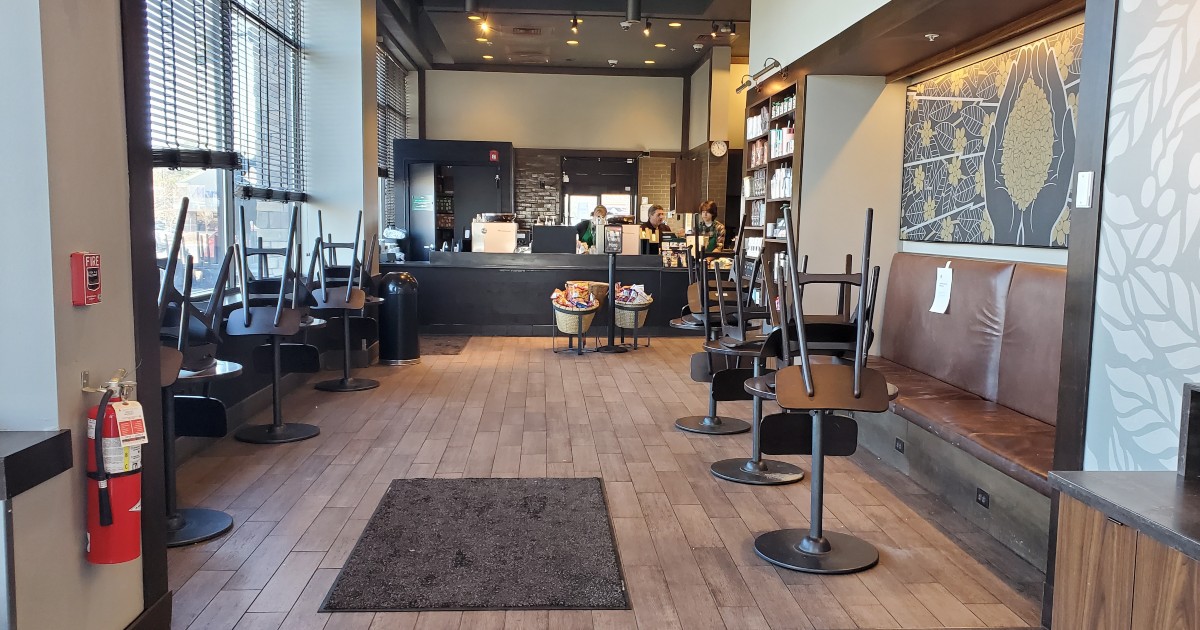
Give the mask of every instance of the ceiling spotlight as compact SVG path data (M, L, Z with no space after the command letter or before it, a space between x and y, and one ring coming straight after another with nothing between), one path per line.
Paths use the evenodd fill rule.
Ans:
M651 34L652 25L651 24L651 20L647 18L643 32L644 36L649 37Z
M736 34L736 22L730 21L729 26L729 32L732 34Z
M574 34L578 34L578 27L580 20L576 16L572 16L571 23L571 32Z
M579 41L575 40L567 40L566 42L568 45L575 46L579 44Z
M663 43L657 43L653 45L657 48L665 48L667 44Z
M480 21L480 30L484 33L489 32L491 27L485 18Z
M678 28L682 26L682 23L678 22L672 22L668 23L668 26L672 28Z
M711 37L715 39L718 37L718 25L714 20L711 27Z
M483 55L482 58L486 60L491 60L494 58L493 55Z

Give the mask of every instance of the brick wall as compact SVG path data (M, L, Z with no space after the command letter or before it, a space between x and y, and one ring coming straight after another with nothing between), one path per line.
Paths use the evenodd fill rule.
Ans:
M675 159L668 157L641 157L638 163L638 206L643 203L658 204L669 210L672 206L672 199L671 180Z
M561 152L535 149L515 149L515 213L519 222L524 226L547 220L553 223L559 223L562 219L561 196Z

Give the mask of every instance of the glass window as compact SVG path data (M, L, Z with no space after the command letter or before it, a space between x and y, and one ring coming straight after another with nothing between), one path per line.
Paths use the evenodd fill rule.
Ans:
M384 227L395 224L395 206L393 182L390 177L392 169L393 140L408 137L406 72L395 57L381 45L376 47L377 117L378 160L380 171L380 188L381 223Z
M169 255L182 199L186 197L189 201L189 209L182 235L176 284L182 291L185 262L189 255L193 257L193 271L192 288L193 294L200 295L212 289L227 247L226 234L227 200L230 190L230 172L225 170L191 168L187 169L156 168L153 175L155 206L155 233L157 257L163 261Z
M628 216L632 214L632 201L633 197L628 193L612 193L601 195L601 205L604 205L608 211L608 216Z
M292 203L251 199L239 199L237 203L239 214L244 207L246 224L247 240L250 247L257 248L286 249ZM248 274L256 278L281 276L283 256L273 256L265 257L250 257ZM303 247L311 248L312 242ZM307 273L306 266L301 273ZM302 236L299 243L304 243Z
M567 194L565 197L565 204L567 208L567 213L568 223L574 225L590 217L595 208L599 203L599 197L594 195L575 195Z

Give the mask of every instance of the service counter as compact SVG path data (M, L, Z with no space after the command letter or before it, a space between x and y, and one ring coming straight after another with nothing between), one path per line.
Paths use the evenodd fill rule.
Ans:
M382 263L379 272L405 271L413 275L419 283L418 296L421 331L425 333L502 336L549 336L555 324L549 297L553 290L572 280L608 281L608 256L565 254L500 254L433 251L428 262ZM622 284L642 284L654 298L644 330L653 336L689 334L670 327L668 321L679 316L686 303L688 276L686 268L663 268L661 256L621 255L617 257L616 280ZM597 316L593 327L607 323L607 314Z

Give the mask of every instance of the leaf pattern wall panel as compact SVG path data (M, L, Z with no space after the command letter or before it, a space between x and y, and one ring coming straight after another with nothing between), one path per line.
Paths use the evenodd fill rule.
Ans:
M1110 104L1097 276L1095 321L1084 468L1107 470L1171 470L1176 466L1183 383L1200 381L1200 183L1200 35L1200 5L1191 0L1123 0L1118 14Z
M1066 247L1069 233L1069 198L1075 146L1075 114L1083 34L1082 24L909 87L907 106L902 197L901 239L906 240L1056 247Z

